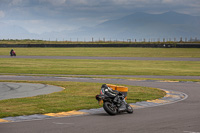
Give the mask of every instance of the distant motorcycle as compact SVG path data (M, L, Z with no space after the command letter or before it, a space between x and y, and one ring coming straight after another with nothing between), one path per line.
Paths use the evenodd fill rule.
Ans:
M115 99L108 96L104 93L103 95L102 91L103 93L102 89L100 95L96 95L96 99L100 105L103 103L103 107L106 112L110 115L115 115L122 112L133 113L133 109L130 105L126 103L125 98L125 97L122 92L118 92L117 99L118 97L118 102L116 102L113 100Z
M12 49L10 52L10 56L16 56L16 54L14 50Z

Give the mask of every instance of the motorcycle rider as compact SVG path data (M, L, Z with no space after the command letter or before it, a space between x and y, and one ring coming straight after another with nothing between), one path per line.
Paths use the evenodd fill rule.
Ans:
M16 54L14 50L12 49L11 48L10 55L11 56L16 56Z
M120 106L120 104L124 99L125 98L121 99L123 98L118 95L121 94L119 91L114 90L106 85L107 84L103 84L101 88L101 90L100 94L103 95L105 94L109 97L115 100L112 100L116 103L117 103L118 106ZM120 109L124 109L125 108L123 103L120 108Z

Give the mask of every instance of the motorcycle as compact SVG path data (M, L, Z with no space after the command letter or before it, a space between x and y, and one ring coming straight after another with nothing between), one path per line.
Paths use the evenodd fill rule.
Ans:
M11 50L10 52L10 56L16 56L16 54L14 50Z
M103 102L103 107L106 112L110 115L115 115L122 112L133 113L133 109L130 105L126 103L124 95L120 92L116 92L119 94L116 97L118 98L112 98L108 96L107 95L102 93L102 90L100 94L101 95L96 95L96 99L98 102L100 106ZM118 99L117 101L116 103L116 99Z

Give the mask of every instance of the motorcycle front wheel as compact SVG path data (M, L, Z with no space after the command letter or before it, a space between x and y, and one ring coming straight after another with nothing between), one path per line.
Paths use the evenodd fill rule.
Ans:
M117 113L117 107L113 104L109 102L104 102L103 107L106 112L110 115L116 115Z
M133 108L129 105L127 103L127 113L133 113Z

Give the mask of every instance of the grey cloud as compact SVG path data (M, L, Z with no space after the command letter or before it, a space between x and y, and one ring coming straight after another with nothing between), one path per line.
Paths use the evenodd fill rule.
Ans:
M2 18L6 15L5 14L4 12L0 10L0 18Z
M38 31L42 32L46 29L53 30L65 28L66 29L70 29L76 27L78 28L84 26L92 26L97 24L106 20L115 19L137 12L160 13L170 11L176 11L181 13L185 13L193 15L198 15L200 12L200 0L0 0L0 8L1 6L0 15L0 22L2 21L6 22L7 21L19 24L20 21L22 26L26 24L26 28L30 27L29 30L33 27L38 28ZM36 22L35 26L31 26L35 23L27 23L29 22ZM54 28L57 26L59 28ZM43 31L40 29L44 29Z
M47 10L51 10L51 14L52 12L53 11L58 12L62 14L70 12L79 12L79 11L87 13L90 11L97 12L107 12L110 10L115 13L114 11L118 12L121 11L128 11L131 13L130 11L134 12L135 11L143 11L147 9L150 10L159 10L162 8L165 10L172 10L188 8L200 8L200 1L198 0L147 0L0 0L1 4L8 5L12 6L13 8L18 7L20 6L21 8L25 7L29 7L31 13L31 9L34 10L34 8L41 10L41 14L44 13L49 13L47 12L43 12L43 8Z

